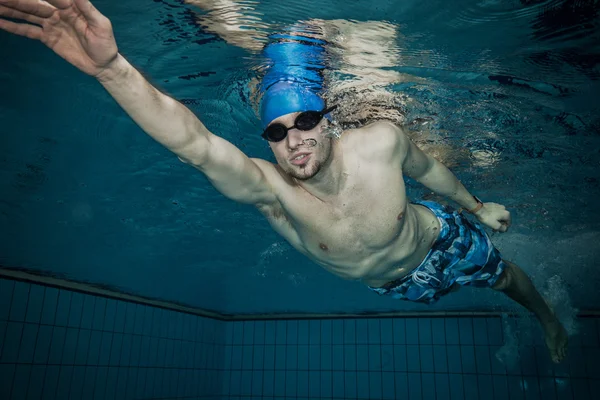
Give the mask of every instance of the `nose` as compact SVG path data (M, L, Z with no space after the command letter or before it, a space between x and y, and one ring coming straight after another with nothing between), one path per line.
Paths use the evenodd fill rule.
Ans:
M293 150L299 147L302 143L304 139L302 133L302 132L297 129L290 129L288 132L287 138L288 144L288 149Z

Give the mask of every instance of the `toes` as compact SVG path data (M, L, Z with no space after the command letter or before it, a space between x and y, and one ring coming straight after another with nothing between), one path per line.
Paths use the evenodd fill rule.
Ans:
M560 362L560 355L558 349L550 348L549 347L550 356L553 362L556 363Z
M559 363L563 361L566 357L567 352L567 348L565 344L556 349L550 349L550 353L552 361L555 363Z

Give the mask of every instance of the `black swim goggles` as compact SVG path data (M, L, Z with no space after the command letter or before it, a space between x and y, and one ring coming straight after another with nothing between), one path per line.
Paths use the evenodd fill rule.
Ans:
M336 109L337 105L331 106L333 107L326 108L321 111L305 111L300 113L296 118L292 127L287 127L280 123L274 123L268 126L264 131L261 136L268 141L274 142L278 142L284 139L287 135L289 130L294 128L303 131L308 131L313 129L318 125L325 115Z

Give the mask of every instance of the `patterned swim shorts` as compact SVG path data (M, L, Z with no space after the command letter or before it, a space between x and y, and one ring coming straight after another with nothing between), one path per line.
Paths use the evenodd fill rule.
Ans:
M484 229L479 223L470 220L464 215L447 207L434 202L425 201L416 203L425 206L435 214L441 225L440 233L436 241L421 264L406 276L378 288L368 287L381 295L389 295L394 298L430 304L434 303L442 296L450 292L454 283L478 287L492 287L505 269L506 265L502 260L499 251L494 247Z

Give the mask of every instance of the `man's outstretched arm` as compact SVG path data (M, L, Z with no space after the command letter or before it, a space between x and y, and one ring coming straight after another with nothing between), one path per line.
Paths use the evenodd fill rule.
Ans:
M210 133L196 116L182 104L157 90L132 66L118 52L110 21L104 16L87 0L0 0L0 29L19 35L39 40L81 71L97 78L100 82L130 116L147 134L172 151L183 161L192 165L204 172L218 190L229 198L241 202L256 204L269 204L275 202L275 197L260 167L229 142ZM15 23L2 17L25 21L29 23Z
M239 202L251 204L270 204L275 202L275 197L262 171L257 164L259 160L253 161L230 142L211 133L191 111L179 102L161 92L148 83L144 77L120 55L119 55L111 67L98 76L98 80L138 125L150 136L177 155L180 160L195 167L205 174L216 189L229 198Z

